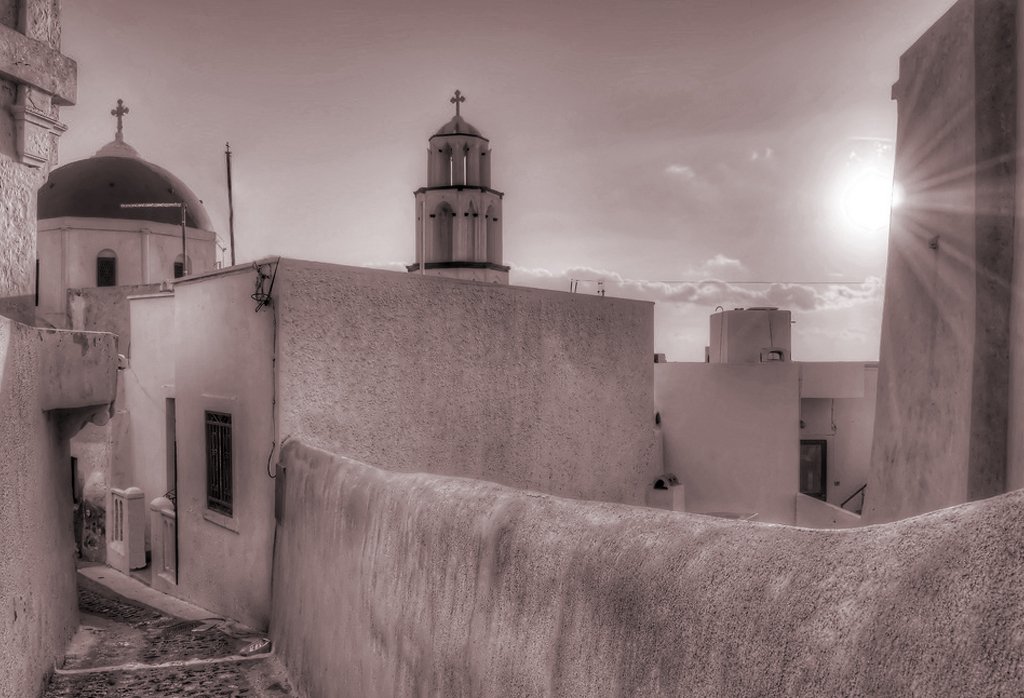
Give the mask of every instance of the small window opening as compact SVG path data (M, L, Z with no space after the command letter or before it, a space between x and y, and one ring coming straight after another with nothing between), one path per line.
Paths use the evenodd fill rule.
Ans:
M97 256L96 265L96 283L97 287L108 287L115 286L117 282L116 261L116 254L111 250L103 250Z
M233 507L232 456L232 419L230 414L206 411L205 415L206 433L207 491L207 508L227 516L232 516Z
M191 259L189 257L184 264L182 254L176 256L173 266L174 279L180 278L191 273L192 269Z

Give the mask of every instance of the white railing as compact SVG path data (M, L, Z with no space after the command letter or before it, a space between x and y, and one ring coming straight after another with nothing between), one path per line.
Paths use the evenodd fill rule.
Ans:
M151 583L154 588L164 590L177 584L177 567L176 514L173 503L167 497L157 497L150 504L151 549L153 572Z

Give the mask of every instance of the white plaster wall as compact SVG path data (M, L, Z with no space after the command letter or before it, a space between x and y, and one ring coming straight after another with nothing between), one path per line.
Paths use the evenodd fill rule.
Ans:
M1016 218L1017 224L1013 249L1013 266L1014 272L1011 285L1010 352L1010 396L1008 408L1008 430L1006 487L1008 491L1024 487L1024 430L1020 425L1024 424L1024 352L1019 348L1024 347L1024 238L1024 199L1019 190L1016 199ZM1017 50L1017 106L1016 113L1018 140L1024 133L1024 109L1022 105L1024 93L1024 50ZM1024 36L1024 12L1018 8L1016 29L1018 40ZM1019 148L1016 160L1016 173L1024 173L1024 148Z
M653 358L653 305L648 303L288 260L282 260L274 288L278 321L280 434L397 470L438 472L487 479L518 487L582 498L643 504L645 490L659 473L654 453Z
M40 404L40 336L36 330L0 317L0 505L0 629L0 697L17 698L39 695L44 677L63 656L65 645L77 625L70 465L66 439L55 412L43 413Z
M1005 490L1009 358L1011 346L1009 300L1013 220L1015 174L1006 155L1015 149L1016 114L1007 73L1017 59L1013 25L1005 20L1019 4L1011 0L959 1L900 58L900 78L892 91L898 102L895 178L905 191L902 204L894 209L889 244L880 350L879 391L866 521L889 521Z
M274 482L267 476L267 464L275 434L272 415L274 318L271 308L255 314L251 297L255 272L243 266L237 270L175 285L173 337L178 456L179 584L176 592L180 597L258 628L266 626L269 618L271 562L274 521ZM234 509L233 518L210 517L206 505L205 410L232 414ZM159 426L151 423L147 430L159 430Z
M156 283L173 278L173 263L181 253L180 226L144 221L71 217L44 219L39 223L40 297L39 313L48 320L65 313L65 293L68 288L90 288L96 286L96 256L102 250L111 248L117 255L117 285L124 286ZM186 246L194 274L213 270L216 260L215 235L210 231L186 228Z
M789 361L759 364L654 363L655 403L662 419L665 470L675 474L685 488L686 512L700 513L757 514L756 521L793 524L795 519L795 496L799 488L799 428L800 410L798 365Z
M384 471L289 443L281 459L287 466L284 520L278 531L272 635L275 649L301 695L363 698L421 696L611 696L817 698L828 696L1014 696L1024 684L1024 639L1018 629L1024 609L1024 571L1020 563L1024 491L896 523L847 531L812 531L537 495L469 479Z
M143 490L147 504L175 486L168 478L167 428L167 398L174 398L174 340L170 331L175 327L173 294L164 293L129 299L133 342L136 348L127 369L122 372L126 407L131 416L130 443L131 452L130 469L125 486L136 486ZM147 515L147 542L150 534L150 523Z
M872 442L877 391L878 366L852 363L824 364L813 367L816 373L813 395L826 395L832 391L848 397L801 397L801 419L804 425L800 431L799 439L824 439L827 443L827 502L837 506L869 480ZM853 384L854 376L860 384L856 388ZM808 367L804 364L800 364L801 373ZM802 383L801 394L806 384Z

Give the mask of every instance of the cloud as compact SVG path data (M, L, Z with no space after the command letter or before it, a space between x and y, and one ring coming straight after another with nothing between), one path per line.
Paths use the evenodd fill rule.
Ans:
M696 173L693 168L687 165L679 164L672 164L666 167L665 172L670 175L678 177L687 180L691 180L696 177Z
M740 260L729 257L721 253L716 253L711 259L706 260L696 267L690 269L686 274L688 276L698 276L715 279L720 278L720 275L730 273L742 273L747 271L746 267Z
M659 303L698 305L713 308L720 305L726 308L739 307L776 307L798 311L811 311L848 308L881 301L883 286L881 278L871 277L858 284L814 284L786 283L746 284L711 279L696 281L664 281L629 279L616 272L586 267L574 267L558 272L542 269L531 269L513 266L512 281L515 285L534 286L564 290L569 289L571 279L579 280L578 293L596 293L600 285L608 296L647 300ZM710 262L720 258L719 265L739 262L717 254Z

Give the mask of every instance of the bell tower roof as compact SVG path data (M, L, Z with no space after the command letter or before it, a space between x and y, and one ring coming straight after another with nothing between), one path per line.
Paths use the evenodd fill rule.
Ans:
M433 137L455 135L468 135L481 138L483 137L479 130L470 124L460 115L456 115L439 129L435 133Z
M456 90L453 97L448 101L455 105L456 112L454 117L441 127L432 137L438 137L456 135L465 135L486 139L482 136L481 132L466 121L461 115L461 104L466 101L466 97L462 94L460 90Z

